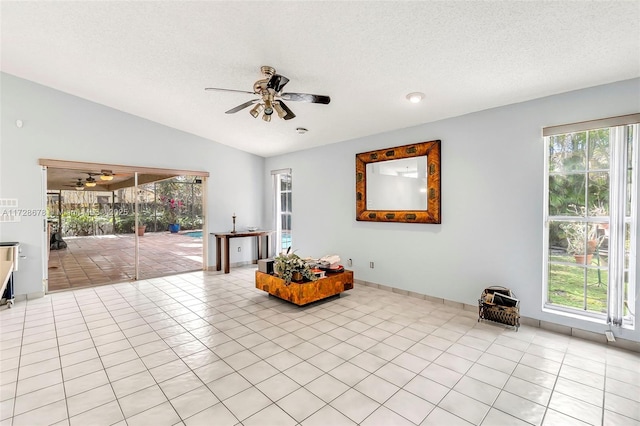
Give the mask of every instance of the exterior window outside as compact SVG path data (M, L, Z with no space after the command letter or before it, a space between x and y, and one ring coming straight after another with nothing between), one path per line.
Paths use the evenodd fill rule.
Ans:
M275 241L276 247L275 253L279 253L288 249L292 246L292 229L291 225L292 221L292 177L290 168L283 170L272 171L274 188L275 225L276 235Z
M637 191L638 137L638 124L634 124L549 135L545 137L546 156L544 309L578 315L629 328L634 328L636 239L637 214L635 210Z

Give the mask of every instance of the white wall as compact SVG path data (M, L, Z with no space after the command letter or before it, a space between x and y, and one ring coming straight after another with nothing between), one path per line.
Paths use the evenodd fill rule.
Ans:
M37 209L42 207L43 187L38 159L43 158L165 168L208 171L211 176L208 181L208 219L209 231L230 231L232 227L232 213L236 213L239 225L262 225L264 158L254 155L54 90L1 72L0 77L1 97L0 198L18 198L21 209ZM28 294L42 291L42 265L41 254L44 244L41 219L25 218L19 223L5 223L0 226L0 241L21 241L24 257L16 276L16 294ZM231 262L250 261L254 243L249 239L237 239L236 245L243 245L242 253L232 250ZM215 265L215 241L210 239L209 265ZM21 129L14 124L18 118L25 123Z
M233 211L238 215L238 225L272 226L272 208L271 191L270 169L293 168L293 244L299 254L316 256L337 253L344 259L353 258L356 278L474 305L482 289L491 284L509 285L522 301L522 315L598 332L604 331L604 326L541 312L542 254L543 148L541 129L546 126L640 112L640 78L559 95L272 158L265 159L45 87L0 72L1 103L0 198L18 198L22 209L41 209L43 190L37 158L44 158L209 171L209 231L230 231ZM355 222L355 153L434 139L442 139L442 225L432 225ZM22 222L0 224L0 241L21 241L25 258L16 277L18 295L42 291L41 275L42 225L38 219L23 218ZM238 239L242 254L233 248L231 262L249 261L252 248L250 239ZM625 338L640 342L640 330L620 333ZM209 264L214 264L215 246L210 239ZM17 119L24 120L23 129L14 126ZM369 261L375 261L376 269L368 269ZM637 295L635 313L640 306Z
M344 260L351 258L356 279L373 282L446 299L475 305L482 289L489 285L509 286L521 300L521 315L597 332L606 330L602 325L542 312L543 156L542 127L640 112L640 78L521 103L409 128L266 159L265 178L274 169L292 167L293 185L293 247L300 254L314 256L337 253ZM435 139L442 139L442 225L359 222L355 221L355 154L362 152ZM622 330L622 337L640 342L640 331ZM267 197L265 212L271 212L272 200ZM375 261L375 269L369 269L369 261ZM636 295L636 313L640 306ZM265 192L271 191L267 182Z

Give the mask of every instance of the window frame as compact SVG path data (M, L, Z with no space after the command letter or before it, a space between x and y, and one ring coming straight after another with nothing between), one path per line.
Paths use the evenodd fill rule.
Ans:
M640 165L638 161L640 147L638 142L640 127L640 113L632 115L552 127L543 129L544 150L543 258L542 311L587 320L635 329L635 319L633 315L635 311L636 255L638 242L637 233L638 220L637 199L640 188L638 178ZM549 303L549 273L552 265L564 263L550 260L550 222L579 222L587 225L609 223L608 263L606 268L594 268L608 271L606 313L588 311L585 305L583 309ZM556 173L550 171L550 141L554 135L587 132L602 128L609 128L609 166L608 170L609 198L609 217L590 216L586 211L584 216L556 215L549 215L550 177L556 175L584 174L586 180L590 173L601 171L601 169L590 170L586 163L583 171ZM628 267L624 269L625 257L625 227L630 226L630 241ZM628 159L629 126L633 127L632 148L632 158ZM630 314L624 315L625 293L630 300L627 309ZM627 214L626 209L627 195L630 199L631 210ZM592 267L586 264L582 268L587 273ZM585 183L585 196L589 190L588 179ZM583 297L587 300L586 278ZM627 288L625 292L625 273ZM628 166L632 167L630 175ZM588 203L587 195L584 203ZM631 177L631 184L627 181Z
M293 197L292 172L290 168L271 171L273 183L274 228L276 233L274 240L275 248L274 252L279 253L292 246L292 201ZM282 196L287 193L291 194L290 198L291 204L288 211L283 211L282 200ZM290 180L290 189L286 191L281 190L281 184L284 176ZM289 229L283 229L283 218L288 216ZM283 240L285 234L289 236L289 244L287 247L283 247Z

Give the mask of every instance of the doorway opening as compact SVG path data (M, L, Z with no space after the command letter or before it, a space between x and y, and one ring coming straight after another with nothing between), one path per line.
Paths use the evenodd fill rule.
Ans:
M205 232L205 173L190 174L180 171L137 168L133 171L118 165L105 170L105 165L42 160L57 163L46 167L48 232L48 263L47 292L156 277L190 271L206 269L206 240L202 236Z

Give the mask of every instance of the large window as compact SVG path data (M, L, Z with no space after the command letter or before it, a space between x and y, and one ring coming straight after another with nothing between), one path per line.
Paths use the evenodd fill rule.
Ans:
M292 180L291 169L285 169L272 171L274 190L274 212L276 236L276 254L291 248L292 243L291 225L292 209Z
M633 314L634 310L637 206L638 124L627 124L638 121L638 116L627 116L625 124L619 125L620 118L545 129L546 157L546 179L545 250L546 254L545 271L544 305L546 309L585 316L615 325L633 326Z

